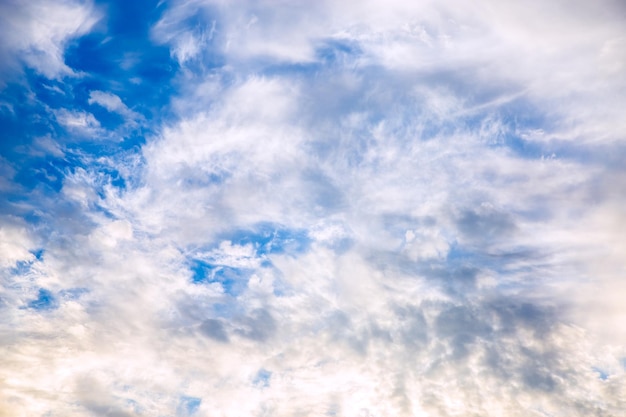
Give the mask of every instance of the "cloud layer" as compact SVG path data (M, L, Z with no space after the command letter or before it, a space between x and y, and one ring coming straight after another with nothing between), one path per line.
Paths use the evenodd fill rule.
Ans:
M48 12L11 3L3 6L23 37L2 37L2 123L8 133L0 161L2 202L0 216L0 416L226 416L247 415L270 416L618 416L626 406L626 314L620 295L626 292L623 227L626 223L624 122L619 113L626 103L624 8L617 2L529 2L523 6L484 0L470 6L462 2L318 2L310 6L281 1L225 2L196 0L164 2L139 9L117 3L46 2ZM41 42L41 26L54 33ZM77 19L56 18L71 11Z

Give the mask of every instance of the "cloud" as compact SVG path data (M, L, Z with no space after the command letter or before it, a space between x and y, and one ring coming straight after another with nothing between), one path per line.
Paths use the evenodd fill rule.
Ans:
M76 134L81 137L89 137L93 139L97 139L100 136L101 132L100 122L91 113L79 110L71 110L62 108L53 112L58 123L69 131Z
M302 6L271 2L165 2L149 36L168 47L180 66L166 118L142 120L151 130L140 142L69 144L61 151L42 138L37 145L64 161L60 191L45 198L35 192L10 200L22 218L5 216L0 231L3 259L0 309L6 318L0 326L0 408L15 415L236 415L439 416L618 415L626 407L622 292L624 201L623 148L618 112L623 85L617 3L528 4L523 7L484 0L470 7L459 2L323 2ZM119 83L112 94L97 80L74 90L78 98L73 106L50 106L64 136L105 137L95 105L132 121L138 118ZM7 184L18 174L6 168Z
M157 42L170 45L172 56L176 58L179 64L183 65L188 61L198 57L209 47L217 30L215 18L212 14L210 5L195 1L181 3L174 3L172 7L167 10L159 21L152 27L151 35Z
M2 220L2 226L0 229L0 243L3 255L1 263L2 267L11 267L20 262L26 262L31 261L34 257L31 252L36 246L25 225L18 219L9 217Z
M134 123L142 117L139 114L129 109L116 94L96 90L90 92L88 104L97 104L103 107L110 112L118 113L120 115L125 118L128 123Z
M1 69L4 76L8 70L19 67L21 61L27 66L48 78L57 78L67 75L71 75L75 72L64 63L64 50L69 40L87 33L100 18L99 13L90 1L84 2L61 0L59 1L36 1L27 3L12 1L4 2L0 8L2 32L0 47L0 54L3 58L4 63Z

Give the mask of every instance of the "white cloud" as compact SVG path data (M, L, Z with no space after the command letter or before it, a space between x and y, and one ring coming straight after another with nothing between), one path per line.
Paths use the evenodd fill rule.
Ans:
M216 32L216 22L207 10L202 7L202 2L194 1L182 3L176 3L164 13L163 17L152 27L151 35L157 42L170 45L172 57L175 57L180 64L184 64L188 61L198 57L203 51L209 47ZM199 26L190 24L193 19L201 17L201 22Z
M4 286L7 299L26 308L44 287L59 301L56 310L14 309L1 330L19 329L1 347L2 406L14 414L174 415L186 398L201 398L195 415L237 415L440 416L617 415L626 407L622 291L624 241L620 227L625 222L621 134L615 112L601 113L617 103L625 80L616 71L621 53L611 46L625 31L599 6L576 2L569 6L507 5L486 0L470 7L457 2L402 2L318 3L312 6L197 2L176 3L156 26L152 36L169 45L180 63L202 58L202 31L186 30L187 18L197 11L205 27L213 27L227 66L208 76L180 78L193 98L179 97L173 107L180 114L142 147L141 156L101 159L66 176L58 209L45 217L55 232L7 228L8 265L23 259L32 263L27 271L13 272L15 286ZM279 231L304 231L304 250L260 251L254 242L263 223ZM246 273L193 283L192 260L242 270ZM56 118L69 129L99 129L90 113L60 110ZM121 115L129 110L116 95L94 90L89 100ZM35 263L28 232L45 238L45 253ZM105 168L111 166L129 179L127 188L114 188ZM267 70L266 64L302 63L297 69ZM332 41L353 45L354 51L333 47ZM600 107L581 114L588 102ZM326 44L328 56L315 55ZM77 296L70 289L86 289Z
M90 238L94 241L94 245L102 245L107 248L113 248L117 246L118 242L132 239L133 234L132 227L129 222L122 220L117 220L103 226L91 233Z
M59 143L54 140L49 136L44 136L35 139L33 148L32 146L31 154L36 155L44 155L48 154L57 157L61 157L65 155Z
M13 1L3 2L0 6L0 23L1 31L0 54L4 62L1 69L3 73L8 67L17 67L16 56L27 65L48 78L57 78L75 73L65 63L64 57L65 47L70 39L87 33L100 17L98 12L91 1L57 0L55 1L37 1L21 2Z
M220 35L206 52L225 56L227 62L242 70L259 60L270 59L286 62L309 63L316 61L316 49L330 41L346 42L358 48L360 55L351 59L354 66L380 65L398 71L433 77L459 77L452 82L462 83L465 78L483 86L467 105L474 106L484 103L482 94L508 87L492 100L518 92L543 111L562 121L550 137L580 140L620 140L616 132L624 131L617 110L624 106L622 92L626 86L623 72L612 71L624 62L624 56L616 46L624 40L620 14L609 11L619 8L611 1L590 4L579 0L573 4L558 2L546 7L543 2L529 2L522 7L486 0L470 5L456 1L437 4L430 2L384 2L374 1L354 3L321 2L304 6L277 6L269 1L265 6L249 2L224 3L211 1L178 2L156 26L161 36L173 43L173 53L180 55L181 47L175 42L186 43L191 35L183 30L187 18L195 13L207 15L205 26L212 26L217 15ZM594 131L586 121L594 118L602 122L594 124ZM195 56L202 48L192 47ZM201 45L197 38L193 45Z
M36 248L28 230L23 223L18 218L2 218L2 226L0 229L0 248L3 255L0 263L0 267L5 268L12 267L18 262L26 262L34 260L34 255L30 252Z
M527 412L585 414L601 401L609 416L621 407L622 397L610 397L592 368L606 356L616 362L624 350L612 351L571 322L596 333L593 326L582 321L562 293L586 280L569 257L608 239L585 240L574 250L570 245L572 235L589 237L585 221L577 232L563 234L579 216L562 212L566 207L583 209L587 186L602 172L580 161L518 157L492 135L507 135L506 128L490 118L477 128L461 125L449 131L442 127L430 140L421 139L429 124L456 117L459 100L454 93L424 86L421 94L396 95L403 105L384 109L374 124L367 114L356 115L350 108L331 116L316 107L312 124L300 111L319 88L328 90L326 79L309 85L288 79L252 77L225 90L208 111L201 110L145 147L144 183L117 200L140 228L166 242L184 247L213 242L222 231L268 221L309 230L316 243L305 255L268 255L276 270L263 271L251 245L235 245L225 241L213 252L195 255L218 264L260 269L236 300L220 292L197 296L190 288L175 286L185 295L177 306L176 323L206 339L222 366L197 371L204 376L190 395L205 397L221 380L220 399L209 406L228 415L240 412L244 397L250 413L263 409L282 415L305 410L343 415L392 414L451 415L468 412L526 416ZM593 399L575 406L559 398L577 399L580 394L565 382L568 377L593 394ZM470 252L466 265L458 267L445 262L455 244ZM251 382L259 368L271 370L270 384L259 392ZM369 105L386 100L385 84L369 91ZM612 367L612 390L623 386L623 369ZM228 305L226 318L209 312L216 302ZM354 243L341 249L331 243L345 236ZM333 84L335 98L351 85ZM180 364L182 354L171 348L172 361ZM164 305L175 296L158 294ZM496 281L484 286L484 274ZM576 339L588 344L571 348ZM559 363L552 361L552 354L564 358ZM184 346L200 342L185 338ZM616 303L614 319L622 316ZM199 413L210 410L204 401ZM552 313L566 307L570 312Z
M59 124L71 132L83 136L90 137L94 139L98 138L102 132L99 121L95 117L93 114L79 110L70 110L63 108L54 111L55 118Z
M128 123L135 123L141 116L127 107L117 95L111 93L95 90L90 92L88 104L97 104L112 112L117 113L125 118Z

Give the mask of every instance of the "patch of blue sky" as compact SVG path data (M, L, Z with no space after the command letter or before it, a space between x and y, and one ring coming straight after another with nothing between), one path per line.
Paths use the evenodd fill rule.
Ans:
M14 266L10 268L10 271L11 275L16 276L22 276L28 274L31 270L33 263L33 261L17 261Z
M233 244L242 245L252 244L256 251L256 255L283 254L287 254L296 255L304 252L309 249L311 242L308 232L304 229L291 229L275 223L264 222L257 224L250 229L244 229L225 234L222 238L230 240Z
M86 74L76 81L73 88L78 106L85 107L91 92L96 90L117 95L129 109L142 115L146 120L161 121L174 115L169 110L169 101L176 88L174 80L179 68L177 61L171 58L169 47L157 44L150 38L150 29L159 18L164 9L163 2L151 1L143 2L111 1L102 4L106 12L106 19L96 26L92 32L72 42L66 52L66 63L75 70L80 71ZM114 128L122 122L119 116L96 105L87 107L106 128ZM128 135L124 140L123 147L128 148L143 143L143 135ZM148 130L152 124L148 123L141 127Z
M127 186L126 180L117 169L109 168L105 168L102 172L109 177L109 183L113 186L122 189L126 189L126 184Z
M127 182L119 170L109 165L96 164L92 164L91 169L96 171L98 175L99 180L95 189L96 193L102 198L105 198L104 186L111 185L120 189L126 189Z
M277 297L282 297L287 295L291 289L285 282L284 280L275 278L274 282L273 283L273 295Z
M244 291L249 279L253 272L253 269L243 268L237 268L224 265L217 265L198 260L192 260L190 268L192 275L192 282L197 284L208 283L219 283L226 294L236 297Z
M271 59L258 59L255 63L255 68L259 68L258 73L271 77L276 76L312 77L324 69L324 65L319 62L308 62L304 63L298 62L277 62Z
M521 97L519 99L512 100L497 107L499 113L505 122L513 126L518 129L536 128L540 128L549 130L555 128L558 120L552 117L528 100Z
M240 229L220 236L217 242L229 241L234 245L242 246L251 245L254 249L254 257L258 262L258 268L274 268L268 256L274 254L286 254L294 256L303 253L309 249L311 241L306 230L286 228L280 225L272 223L260 223L249 229ZM195 284L210 283L219 283L223 288L226 294L237 296L244 290L250 277L255 271L255 267L242 267L226 264L219 261L219 256L214 259L209 258L203 259L191 259L189 268L192 274L191 279ZM276 287L277 295L284 291L279 281ZM213 249L217 249L217 243Z
M30 87L22 84L10 83L0 92L0 101L8 103L0 109L0 128L2 132L2 139L0 143L0 155L11 160L16 153L24 151L35 137L44 136L50 133L53 128L51 125L50 114L43 102L37 100Z
M79 149L90 143L97 143L93 137L87 138L74 135L60 124L54 115L54 111L79 112L88 112L92 109L85 109L86 101L81 96L80 91L71 88L73 80L69 79L64 85L66 91L61 90L57 83L53 83L30 70L26 69L25 74L26 85L20 84L10 84L0 93L3 101L11 103L11 109L0 112L0 128L3 132L4 137L0 145L0 155L20 167L28 165L28 160L44 155L48 157L58 156L65 148L72 145ZM40 146L43 137L49 144L48 148Z
M211 304L212 316L213 317L230 318L242 312L242 306L238 303L229 302L231 303L217 303Z
M221 170L216 172L211 172L209 173L189 170L190 172L182 178L181 182L186 189L190 189L205 188L212 185L221 185L228 179L232 177L232 173L225 170Z
M21 217L28 223L36 226L43 225L47 225L44 219L45 214L41 211L37 209L24 212L18 208L16 210L8 205L2 206L4 205L0 204L0 213L5 214L5 212L8 213L15 211L19 212Z
M527 140L517 135L504 135L502 145L505 146L518 157L528 159L539 159L548 155L555 154L543 144L533 141Z
M109 92L118 95L128 107L149 119L160 119L174 88L171 82L177 70L177 63L170 58L168 48L152 44L144 38L138 38L135 42L131 39L125 39L114 34L94 33L77 40L67 51L67 63L73 68L87 72L87 76L77 82L75 86L80 101L85 103L90 92L95 90Z
M84 109L92 114L98 121L101 126L109 131L114 131L120 129L122 129L127 121L125 117L119 113L110 111L99 105L95 104L92 104L88 107ZM124 139L129 136L126 132L123 132Z
M105 187L109 184L124 190L126 186L126 179L122 177L118 170L108 167L89 166L78 158L51 158L47 157L28 159L24 161L13 179L14 182L21 185L21 189L4 193L4 202L0 204L0 212L10 213L16 209L21 212L21 216L30 223L35 224L39 223L42 218L46 218L49 213L41 212L38 208L46 206L48 210L51 204L61 210L69 202L61 200L54 201L55 196L62 189L64 178L80 169L90 170L96 174L94 190L100 198L105 199ZM110 216L107 210L96 203L92 208ZM20 208L23 203L27 203L33 209L26 213Z
M609 378L609 374L605 371L600 368L594 367L591 369L597 374L598 378L604 381L608 379Z
M77 168L86 168L90 161L102 156L115 155L126 151L137 152L154 123L133 124L134 128L125 128L127 121L124 115L93 103L89 104L90 93L97 90L117 95L130 110L144 119L162 119L171 115L166 110L175 87L172 82L178 70L176 61L171 59L168 46L154 44L149 35L151 25L158 20L162 11L158 3L113 1L100 4L106 12L106 19L98 24L91 33L70 42L65 54L66 64L81 75L65 77L61 80L50 80L26 67L20 80L8 82L0 93L0 130L3 136L0 146L0 156L6 160L16 174L10 179L27 191L35 190L56 193L61 189L65 175ZM99 130L86 134L78 134L60 124L54 114L58 111L94 114ZM109 177L111 185L124 189L127 181L117 172L102 167L102 174ZM13 196L9 189L2 197L7 201L29 200L30 196L21 192ZM42 138L57 149L41 147Z
M495 115L502 124L502 129L498 132L492 132L493 137L485 138L489 146L507 148L514 156L525 159L539 159L556 153L560 154L564 147L555 147L554 141L548 142L533 140L525 136L528 132L537 131L549 131L556 128L554 121L549 118L526 100L519 98L503 104L487 108L465 119L465 123L469 128L480 129L483 122Z
M189 396L181 396L179 402L177 409L177 416L182 417L188 417L194 415L198 410L202 402L201 398Z
M263 368L261 368L256 374L252 381L255 386L259 388L265 388L270 386L270 382L272 374L273 373Z
M469 250L454 242L450 247L447 254L446 262L449 264L457 264L466 263L469 261L475 260L480 263L479 255L476 252Z
M327 39L318 46L315 51L315 55L317 59L325 63L330 64L338 63L343 64L346 57L353 58L362 55L363 51L357 42L348 40L336 39Z
M47 289L42 288L38 290L38 295L37 299L30 301L27 306L31 309L38 310L52 310L58 308L58 301L56 297Z
M533 277L537 275L538 265L538 254L524 248L502 253L490 253L474 248L465 247L455 243L451 245L446 259L439 261L430 261L418 264L416 268L420 274L433 279L444 287L455 293L465 292L474 286L479 275L485 273L497 277L496 288L503 291L518 291L522 288L535 286ZM527 277L530 279L520 279L520 277Z
M12 180L21 185L28 190L45 187L54 192L57 192L61 190L66 171L71 168L78 166L84 167L84 165L77 160L49 155L34 157L24 156L16 161L20 161L15 165L19 168Z
M26 69L25 71L31 90L41 102L45 103L52 108L57 108L62 107L72 102L73 87L71 83L63 82L56 80L52 80L30 70Z

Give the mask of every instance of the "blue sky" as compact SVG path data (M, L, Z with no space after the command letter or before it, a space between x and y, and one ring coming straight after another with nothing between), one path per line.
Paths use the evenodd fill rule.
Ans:
M8 0L0 5L0 416L355 416L619 416L626 407L626 277L624 229L626 225L626 8L618 1L457 1L361 1L325 2L181 0L159 1Z

